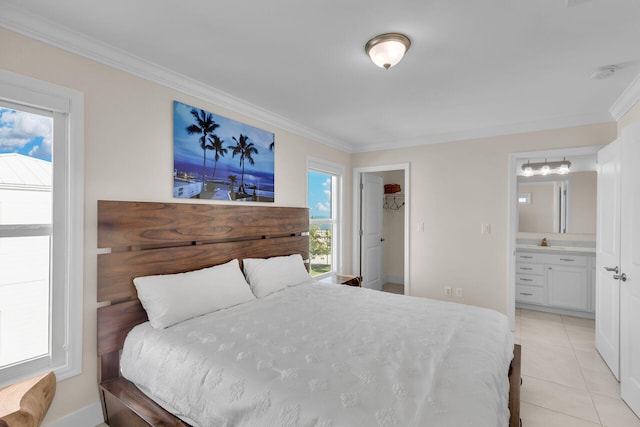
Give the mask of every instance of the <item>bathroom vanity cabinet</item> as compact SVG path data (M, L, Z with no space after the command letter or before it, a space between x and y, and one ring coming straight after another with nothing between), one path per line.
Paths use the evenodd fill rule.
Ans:
M517 250L516 255L516 300L517 306L555 312L562 314L571 314L589 317L593 317L595 301L595 291L593 269L595 262L595 256L589 253L585 254L565 251L561 252L555 252L551 250L547 252Z

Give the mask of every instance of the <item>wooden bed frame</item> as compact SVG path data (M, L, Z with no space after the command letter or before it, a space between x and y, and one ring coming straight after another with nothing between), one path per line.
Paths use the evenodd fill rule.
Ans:
M298 253L307 261L309 257L308 232L309 228L308 209L258 206L107 201L98 201L98 284L98 347L100 391L105 422L111 427L164 426L189 426L184 422L165 410L144 394L132 383L120 376L119 357L127 333L136 325L146 321L147 316L138 299L132 279L139 276L184 272L227 262L237 258L282 256ZM509 371L510 385L509 407L511 411L510 427L519 427L520 346L514 346L514 358Z

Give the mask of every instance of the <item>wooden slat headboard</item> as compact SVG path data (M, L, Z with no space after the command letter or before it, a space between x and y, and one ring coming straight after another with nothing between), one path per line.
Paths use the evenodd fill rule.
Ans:
M132 280L139 276L185 272L224 263L237 258L285 256L296 253L301 254L306 261L309 257L309 244L308 240L309 220L307 208L266 207L260 206L106 201L98 201L98 248L111 250L98 255L98 302L110 304L98 309L98 354L101 359L101 381L119 375L118 355L127 333L136 325L147 320L146 314L139 301Z
M117 248L150 245L181 245L193 242L214 242L269 238L303 233L309 231L308 208L300 208L230 205L103 201L98 201L98 248Z

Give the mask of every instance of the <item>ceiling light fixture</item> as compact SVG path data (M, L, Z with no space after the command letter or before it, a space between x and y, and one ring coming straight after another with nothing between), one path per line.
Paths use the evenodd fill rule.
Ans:
M365 46L365 50L375 64L382 68L388 69L401 61L403 57L410 47L411 43L408 37L399 33L386 33L377 36L368 41Z
M571 162L565 159L564 157L562 161L556 161L548 162L545 158L545 162L533 163L528 162L522 165L522 175L526 177L532 176L536 174L543 175L548 175L553 173L560 174L568 174L570 170Z

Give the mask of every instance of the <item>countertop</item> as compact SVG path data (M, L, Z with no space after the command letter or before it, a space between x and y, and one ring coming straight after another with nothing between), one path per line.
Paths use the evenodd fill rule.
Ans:
M516 251L523 251L546 252L561 252L563 253L570 252L586 254L596 254L596 249L592 247L560 246L555 245L553 246L545 246L525 244L516 244Z

